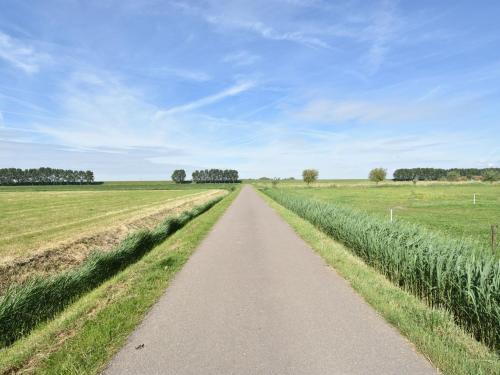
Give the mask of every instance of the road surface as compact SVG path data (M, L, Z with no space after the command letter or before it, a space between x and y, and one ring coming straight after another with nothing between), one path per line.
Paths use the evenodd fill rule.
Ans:
M265 202L251 187L246 186L177 276L166 292L129 339L127 344L114 358L105 371L105 375L120 374L267 374L437 374L436 370L393 328L374 312L335 271L328 267L324 262Z

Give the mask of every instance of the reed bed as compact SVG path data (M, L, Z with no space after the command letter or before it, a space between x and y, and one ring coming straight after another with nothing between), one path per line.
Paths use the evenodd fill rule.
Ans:
M10 287L0 298L0 348L10 345L20 338L28 334L39 324L53 317L80 296L95 288L114 275L139 259L145 254L194 218L208 210L223 198L219 197L173 218L168 218L152 230L141 230L130 235L126 238L113 250L108 252L96 251L78 268L52 277L38 277L28 280L24 283Z
M425 300L430 306L444 308L452 313L457 324L469 331L478 339L496 351L500 350L500 261L495 256L476 249L473 243L467 240L451 238L428 230L417 225L401 221L389 222L361 211L304 197L296 196L278 189L265 189L265 193L277 202L311 223L326 234L343 243L368 264L381 272L395 284Z

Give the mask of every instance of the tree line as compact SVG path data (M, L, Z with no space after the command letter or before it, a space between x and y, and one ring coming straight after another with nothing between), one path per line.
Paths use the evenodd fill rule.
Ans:
M199 183L235 183L239 182L239 175L237 170L227 169L224 170L220 169L207 169L203 170L197 170L192 173L192 182ZM186 174L184 170L180 169L181 170L175 170L172 174L172 180L177 183L185 183Z
M90 184L94 183L94 176L93 172L89 170L85 171L56 169L45 167L40 168L25 169L13 168L6 168L0 169L0 185L49 185L72 184Z
M454 168L450 169L434 168L402 168L394 171L393 175L393 179L397 181L424 180L442 180L446 179L451 175L469 179L489 176L491 174L500 174L500 168L485 168L481 169L477 168Z

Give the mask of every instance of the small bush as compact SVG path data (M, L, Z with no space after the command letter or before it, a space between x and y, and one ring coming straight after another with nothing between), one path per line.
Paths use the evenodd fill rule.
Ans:
M486 170L483 174L483 181L489 182L493 182L499 180L499 176L500 176L499 172L493 169L488 169L490 170Z
M459 181L460 177L461 177L459 172L455 170L452 170L448 172L446 178L449 181Z

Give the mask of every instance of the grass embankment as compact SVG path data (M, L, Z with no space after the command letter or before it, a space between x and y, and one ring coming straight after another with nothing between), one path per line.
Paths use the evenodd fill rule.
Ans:
M93 253L81 266L75 269L53 277L37 277L30 279L24 283L11 287L0 298L0 347L9 345L19 338L28 334L38 324L53 317L78 297L96 287L109 278L137 260L150 250L197 216L208 210L223 198L219 197L203 205L199 206L176 217L167 219L152 230L141 230L130 235L114 250L107 252L98 251Z
M471 184L399 186L318 188L310 189L293 189L294 194L361 209L374 214L385 220L389 220L389 212L392 207L395 219L416 223L452 236L467 237L479 241L482 247L491 249L491 224L500 224L500 184L477 183ZM473 204L473 197L476 193L476 205Z
M163 191L152 191L102 191L98 192L86 191L23 192L0 192L0 259L27 255L41 247L99 229L113 225L136 215L143 214L163 206L168 206L181 199L187 199L203 193L207 190Z
M190 222L183 228L170 237L161 245L156 247L141 259L75 302L53 320L40 326L28 336L19 340L11 346L0 350L0 374L23 372L28 373L53 374L95 374L100 372L114 353L120 349L127 337L142 319L148 310L163 293L175 274L179 271L214 224L232 202L238 193L236 190L211 209Z
M478 251L466 241L444 237L417 226L402 222L388 222L360 211L308 198L294 196L280 190L266 190L267 195L308 221L333 238L342 242L371 266L377 269L395 284L411 292L424 300L431 306L444 307L453 313L456 322L471 332L480 340L495 349L500 350L500 331L497 326L500 321L500 261L490 254Z
M319 230L312 224L278 203L269 197L263 194L264 198L318 254L322 256L328 264L335 268L366 301L413 343L419 351L425 355L441 372L447 375L468 375L473 374L492 375L500 373L500 359L497 353L477 341L469 334L455 324L452 316L445 310L438 308L430 308L420 299L408 292L396 286L372 267L368 265L355 255L343 245Z

